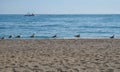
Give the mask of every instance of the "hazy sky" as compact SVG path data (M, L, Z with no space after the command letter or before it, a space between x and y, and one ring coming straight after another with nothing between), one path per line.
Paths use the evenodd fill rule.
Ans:
M120 0L0 0L0 14L7 13L11 13L24 14L28 12L31 12L37 14L120 14Z

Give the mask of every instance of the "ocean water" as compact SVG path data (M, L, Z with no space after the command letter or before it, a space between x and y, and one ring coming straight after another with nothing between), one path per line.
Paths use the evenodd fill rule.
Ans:
M81 38L108 38L114 34L116 38L120 38L120 15L118 14L76 14L68 15L70 14L63 15L65 14L61 15L38 14L34 16L25 16L22 14L0 14L0 37L3 37L8 38L9 35L13 35L15 37L17 35L21 35L21 37L27 39L25 38L30 38L30 37L34 32L35 34L35 38L39 38L42 39L46 38L50 38L54 35L57 34L57 38L74 38L74 35L80 34Z

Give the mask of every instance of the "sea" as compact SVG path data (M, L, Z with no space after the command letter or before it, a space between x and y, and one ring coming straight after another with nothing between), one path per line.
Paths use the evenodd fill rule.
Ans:
M115 38L120 38L120 14L37 14L34 16L24 16L24 14L0 14L0 37L5 37L7 40L9 36L12 35L12 39L16 39L14 38L18 35L22 36L21 37L21 39L30 39L30 37L34 32L35 36L34 38L41 39L48 39L53 37L51 36L57 35L57 38L76 38L73 36L81 34L80 35L80 38L108 38L113 35L115 35Z

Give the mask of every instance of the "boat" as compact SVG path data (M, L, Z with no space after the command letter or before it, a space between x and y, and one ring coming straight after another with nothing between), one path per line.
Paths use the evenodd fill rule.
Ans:
M28 14L23 15L26 16L35 16L35 14L31 13L33 14L28 13Z

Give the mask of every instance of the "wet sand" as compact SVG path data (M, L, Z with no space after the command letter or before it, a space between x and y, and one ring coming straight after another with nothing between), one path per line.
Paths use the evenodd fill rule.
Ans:
M25 40L16 39L14 40L0 40L0 72L120 72L120 39L53 39L39 40L35 39Z

